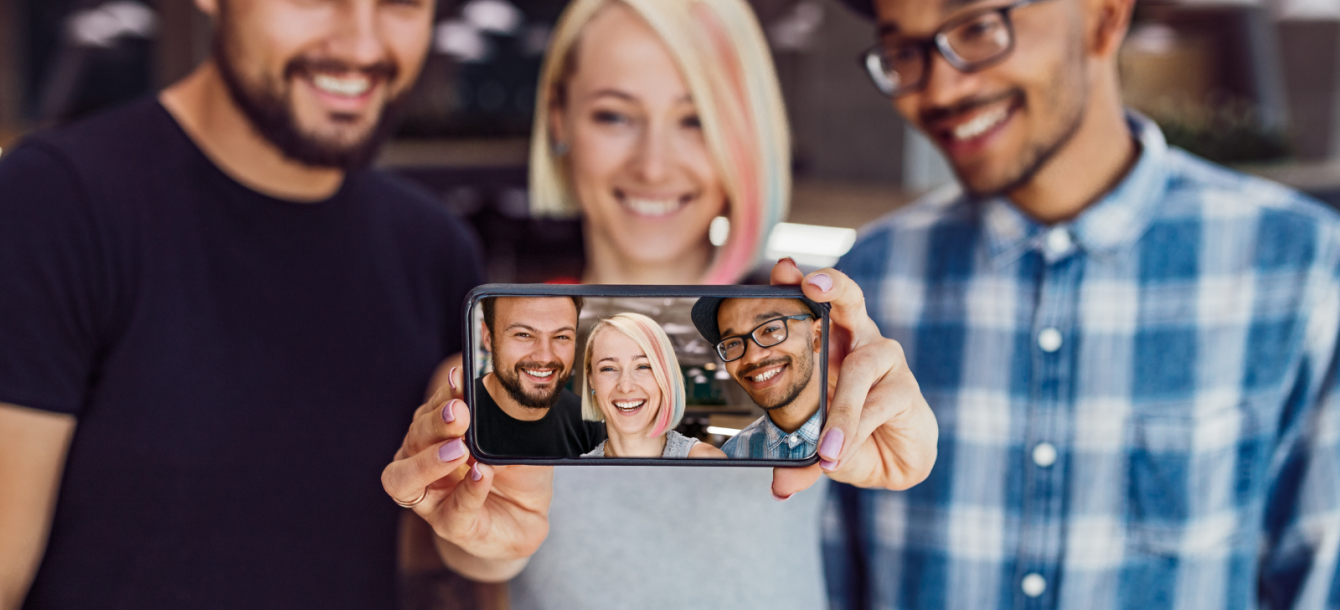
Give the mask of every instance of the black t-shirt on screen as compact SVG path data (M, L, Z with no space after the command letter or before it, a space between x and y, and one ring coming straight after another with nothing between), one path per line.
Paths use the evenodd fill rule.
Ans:
M476 405L473 424L478 444L486 453L498 456L525 457L577 457L595 448L606 437L604 422L589 422L582 419L580 398L565 388L561 391L558 402L541 419L533 421L517 420L506 414L488 392L482 377L475 382L474 399Z
M253 192L217 169L156 100L145 100L70 127L36 134L0 157L0 402L77 417L45 554L24 606L29 609L394 608L398 509L382 489L380 474L399 446L436 365L461 349L462 297L481 280L473 236L430 197L377 171L353 171L329 200L302 205Z

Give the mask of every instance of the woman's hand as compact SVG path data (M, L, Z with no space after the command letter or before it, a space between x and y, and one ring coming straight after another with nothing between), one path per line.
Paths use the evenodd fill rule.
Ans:
M824 269L805 276L791 259L782 259L772 270L773 285L800 285L805 295L813 301L830 303L828 406L827 422L819 444L820 464L805 468L775 468L772 493L783 499L812 485L823 471L836 480L860 486L902 490L917 484L928 476L937 456L938 425L906 361L900 344L884 337L866 311L863 293L853 280L833 269Z
M460 398L463 381L460 369L451 369L446 383L418 410L393 462L385 468L381 481L390 497L422 517L442 540L437 544L447 564L467 577L488 581L506 580L519 571L548 535L548 510L552 494L552 467L527 466L492 467L474 462L463 438L470 424L470 411Z

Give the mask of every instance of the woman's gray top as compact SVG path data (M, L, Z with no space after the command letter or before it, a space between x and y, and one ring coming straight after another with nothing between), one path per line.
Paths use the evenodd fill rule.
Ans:
M701 441L683 435L674 430L670 430L666 436L666 443L661 458L689 458L689 453L693 446ZM605 445L607 441L603 441L591 451L581 455L581 457L605 457Z

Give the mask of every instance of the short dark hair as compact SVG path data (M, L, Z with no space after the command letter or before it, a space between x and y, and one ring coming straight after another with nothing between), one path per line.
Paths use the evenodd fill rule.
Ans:
M491 333L494 329L494 320L496 319L495 300L498 298L529 298L527 297L487 297L480 300L483 313L484 323ZM577 315L578 319L584 306L584 298L580 296L572 296L571 298L576 308Z

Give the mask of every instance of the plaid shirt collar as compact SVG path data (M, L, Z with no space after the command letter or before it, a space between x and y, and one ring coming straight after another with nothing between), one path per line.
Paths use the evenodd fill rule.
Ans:
M1155 216L1151 208L1160 201L1167 182L1167 160L1168 146L1162 133L1153 121L1133 111L1128 111L1127 122L1140 147L1140 157L1135 165L1117 186L1071 221L1051 226L1045 226L1028 217L1006 198L999 196L977 202L983 214L986 252L995 268L1010 263L1031 249L1045 245L1051 230L1057 228L1064 230L1070 239L1070 247L1058 251L1042 247L1049 259L1064 257L1079 249L1098 256L1114 253L1135 243Z
M767 442L766 447L769 455L777 455L780 446L785 443L790 450L803 445L817 445L818 440L822 425L822 411L816 411L795 433L787 433L774 424L770 417L766 415L760 419L760 426L765 430ZM796 441L793 445L790 440L794 434Z

